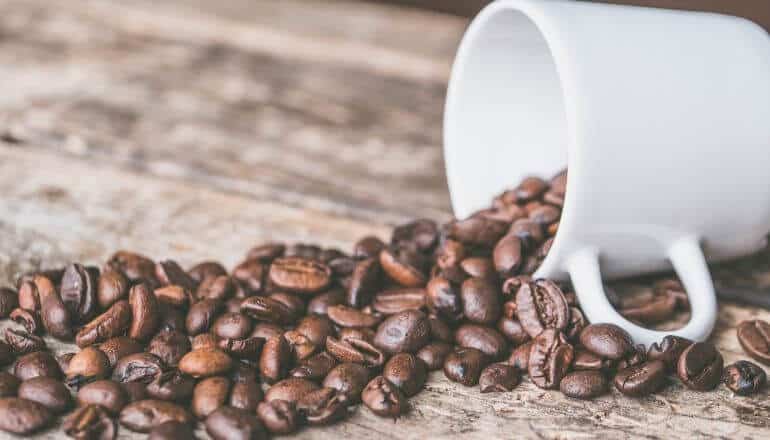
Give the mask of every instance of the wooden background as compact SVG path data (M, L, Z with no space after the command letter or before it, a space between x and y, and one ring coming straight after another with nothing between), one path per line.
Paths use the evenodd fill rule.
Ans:
M9 283L21 271L79 261L99 264L120 247L190 264L213 257L232 267L252 244L265 240L312 241L348 249L356 238L372 232L386 238L391 225L420 215L441 220L451 217L441 157L441 122L445 87L454 51L467 21L457 17L352 1L330 0L131 1L97 0L54 2L47 0L0 0L0 280ZM768 438L770 402L766 391L751 398L736 397L722 387L711 393L690 392L674 381L664 392L636 400L613 392L593 402L575 401L525 382L510 394L486 394L451 383L435 372L425 390L411 401L411 413L397 421L379 419L362 407L344 424L301 431L296 438L503 438ZM719 284L770 287L770 252L715 268ZM740 320L753 317L770 319L770 313L724 302L713 339L729 362L745 357L735 339L734 326ZM51 431L44 438L61 438L61 431ZM121 430L121 438L135 438L128 430ZM620 291L636 290L636 285L625 285ZM72 349L58 343L57 352Z

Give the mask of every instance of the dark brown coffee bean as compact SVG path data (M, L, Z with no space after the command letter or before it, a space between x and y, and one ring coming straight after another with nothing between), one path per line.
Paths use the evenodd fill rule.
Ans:
M454 222L450 224L448 229L449 237L454 239L464 244L474 246L490 247L494 246L497 242L505 233L508 227L506 222L480 217L471 217L464 220Z
M129 402L136 402L141 400L145 400L148 396L146 390L146 384L139 382L128 382L120 384L126 392Z
M5 333L5 339L7 344L0 345L0 364L6 365L14 360L14 354L25 354L46 349L46 344L42 338L25 331L15 330L10 328L6 328Z
M738 395L745 396L755 394L764 387L767 381L767 377L765 372L760 366L748 361L742 360L726 366L722 375L722 380L726 387Z
M112 375L112 380L123 383L128 382L140 382L145 384L149 383L166 370L166 367L160 358L150 353L140 352L121 357L115 365Z
M443 368L444 374L449 380L460 383L466 386L472 386L477 384L482 370L488 365L489 361L488 357L478 349L472 348L456 348L446 356Z
M561 215L561 211L558 207L551 205L542 205L532 209L529 213L528 218L535 223L543 226L547 226L559 220Z
M233 269L232 275L236 282L250 295L258 294L265 288L265 280L267 272L267 266L259 260L255 259L249 259L240 264Z
M665 321L671 318L675 312L677 303L676 298L667 291L663 290L654 291L653 299L647 298L642 298L642 302L638 302L624 301L619 312L628 319L637 322L647 324L653 324Z
M110 367L114 368L120 359L129 355L142 352L144 347L136 341L126 336L118 336L106 340L106 341L98 345L98 347L107 357Z
M351 403L356 403L360 401L360 395L369 380L369 369L360 364L352 363L342 363L331 369L323 381L322 387L335 389L344 395L347 401Z
M547 280L539 280L523 285L516 294L517 312L517 318L526 331L533 338L546 329L565 330L569 322L569 308L562 292L556 284Z
M576 370L609 370L614 362L608 359L604 359L599 356L594 354L582 347L576 347L572 364L572 368Z
M528 219L519 219L514 222L509 229L508 234L518 237L522 242L523 245L528 249L534 249L545 240L545 234L542 226ZM522 263L522 268L521 272L524 273L523 267L525 263Z
M327 315L334 323L341 327L352 327L356 328L375 327L383 320L383 315L366 313L358 309L344 305L338 305L336 306L332 306L327 309Z
M146 399L137 402L133 402L124 407L120 414L120 424L132 431L145 433L149 432L154 428L163 423L173 421L190 425L193 423L193 419L189 412L181 406L174 403L160 400Z
M70 437L81 440L114 440L117 436L118 429L115 422L105 410L97 405L88 405L79 408L64 419L62 427L66 434Z
M493 258L495 269L502 277L508 277L516 275L523 260L523 245L521 240L517 235L508 234L496 243L493 253Z
M15 308L10 314L9 318L16 323L23 326L26 332L34 334L38 334L42 332L43 328L37 314L21 308Z
M233 407L253 412L257 409L258 404L262 401L264 396L256 377L252 379L248 379L244 378L240 380L235 380L231 389L228 404Z
M257 260L265 262L269 262L284 255L286 251L286 245L282 243L266 243L254 247L250 249L247 255L247 260Z
M157 300L155 296L145 284L137 284L130 289L129 296L129 301L132 317L128 332L128 336L139 341L145 341L151 338L157 329L159 322L159 314Z
M630 396L644 396L656 392L665 384L666 368L664 361L650 361L618 371L614 379L614 385L621 393Z
M311 260L319 260L320 255L322 251L321 247L313 244L305 243L295 243L295 244L288 246L283 256L290 257L296 257Z
M7 288L0 288L0 319L8 317L14 309L18 307L18 294L14 290Z
M271 402L260 402L257 408L257 414L260 420L267 429L272 433L278 435L290 434L297 430L299 422L295 404L293 403L281 400L274 400Z
M149 440L176 440L187 439L194 440L195 438L194 432L191 426L184 423L174 421L171 421L160 424L151 430L149 436Z
M400 353L395 355L385 364L382 374L386 379L402 391L406 397L410 397L418 393L423 387L427 378L427 368L425 364L422 360L411 354L407 353Z
M607 392L608 385L608 381L601 372L594 370L585 370L570 373L563 377L559 387L561 392L569 397L580 399L592 399L601 395Z
M459 320L463 312L463 306L461 300L459 287L454 283L442 276L436 276L430 280L426 288L426 305L431 312L446 319L451 322L455 322Z
M178 285L191 292L195 291L197 287L197 283L183 270L179 264L172 260L165 260L156 264L155 269L155 275L161 286Z
M2 371L0 374L0 398L9 397L15 397L17 394L18 386L20 385L21 381L13 375L7 372Z
M566 329L564 331L565 335L570 342L579 342L579 337L582 332L589 324L582 312L579 308L570 306L570 319Z
M159 331L177 331L182 333L186 333L186 312L161 301L159 301L160 321L158 327Z
M519 289L532 281L531 277L524 275L520 275L506 279L502 287L502 293L506 299L515 299L515 296ZM510 312L506 312L505 316L511 318L515 317L516 305L516 301L508 301L504 304L512 308Z
M50 279L43 276L37 275L34 280L40 300L40 313L43 326L48 334L58 339L65 340L71 340L73 333L73 319L58 293L56 288Z
M78 264L71 264L65 268L59 290L62 302L63 302L74 322L79 323L84 323L93 318L96 314L99 305L97 295L99 274L97 269L90 270Z
M106 264L107 267L121 271L129 280L133 284L144 281L148 282L152 285L157 283L155 272L155 262L148 258L142 255L126 251L117 251Z
M186 354L180 359L178 367L180 371L195 378L199 378L220 375L228 372L233 367L233 360L228 354L221 350L216 348L205 348L203 349L195 349Z
M446 239L438 248L436 256L436 264L442 269L446 269L459 267L461 261L465 259L466 255L466 248L461 242L451 239Z
M680 356L677 366L677 373L680 379L688 388L700 391L705 391L713 389L719 382L721 378L723 367L723 357L719 352L712 344L703 342L704 343L694 343L684 350Z
M496 363L488 366L482 370L479 379L480 393L501 392L509 392L519 384L521 374L518 368L502 363Z
M436 316L429 316L430 331L431 337L433 340L445 342L452 342L454 338L453 330L449 326L449 325L440 318Z
M221 302L216 300L204 299L192 305L186 317L185 327L189 335L194 336L208 331L217 316L222 312L223 306Z
M310 315L305 317L299 322L295 328L295 331L307 337L310 342L317 347L323 347L328 336L334 335L334 326L331 320L324 316Z
M330 353L323 351L312 356L300 362L300 364L289 372L289 376L293 377L304 378L317 381L324 379L329 372L339 363Z
M70 360L67 366L66 375L67 384L72 387L77 388L92 381L105 378L110 374L111 368L107 356L99 349L95 347L87 347L76 353Z
M19 307L32 312L36 312L40 310L40 303L39 294L36 286L33 280L34 277L20 282L18 292L18 299Z
M411 310L392 315L384 320L377 329L373 342L375 346L386 353L391 354L402 352L414 353L428 343L430 339L430 323L426 315L419 311Z
M284 378L292 366L293 360L293 356L290 344L283 336L279 336L270 339L266 341L263 347L259 362L259 366L262 378L269 383L274 383Z
M36 377L22 382L18 388L18 397L39 403L55 414L60 414L66 411L71 407L72 399L69 391L63 383L56 379L48 377Z
M427 279L425 272L426 261L419 253L406 247L400 247L396 248L386 248L381 251L379 257L379 262L384 272L393 280L400 285L406 287L421 287L425 286Z
M653 343L650 347L647 353L647 357L650 361L655 360L660 360L665 363L669 372L675 372L677 367L676 364L682 352L693 343L691 340L673 335L666 335L660 343Z
M177 370L169 370L157 375L153 381L148 384L146 390L148 395L152 398L161 400L181 402L187 401L192 395L195 384L195 380L191 377L183 374Z
M307 312L311 314L326 315L328 307L345 303L346 301L346 295L345 291L337 287L333 287L329 290L315 296L309 301L307 308Z
M254 337L261 338L267 340L271 339L274 337L281 336L284 332L283 328L275 324L263 322L257 322L254 326L252 331L250 337Z
M264 428L258 418L251 412L231 407L221 407L206 418L205 425L206 431L213 440L266 440L268 436Z
M63 375L56 359L50 352L39 351L24 355L18 358L14 366L14 375L19 379L23 381L31 379L35 377L48 377L60 380Z
M574 356L574 350L560 331L551 328L545 330L540 334L534 338L529 357L528 364L528 369L529 375L535 385L544 389L553 389L558 387L561 380L568 371Z
M470 277L481 278L497 281L498 277L497 271L495 269L493 261L491 258L481 257L470 257L465 259L460 263L460 267L465 275Z
M115 303L106 311L92 320L81 329L77 334L75 340L77 345L82 348L97 343L105 341L110 338L123 334L131 324L131 307L128 301L124 300L120 300Z
M504 337L493 328L474 324L463 324L455 331L455 341L459 346L464 347L476 348L484 353L492 360L498 360L502 358L507 351L507 343Z
M277 400L281 400L293 403L297 403L302 396L315 390L319 389L319 385L307 379L302 378L292 377L278 382L270 387L265 394L265 402L271 402Z
M633 342L629 334L624 330L618 326L613 324L592 324L583 329L579 337L581 344L589 351L603 358L614 360L619 360L634 350Z
M751 320L741 322L737 328L737 335L739 343L747 354L756 360L766 365L770 365L770 323L760 320Z
M307 337L298 331L290 330L285 332L283 336L290 346L290 351L292 352L295 362L299 362L313 355L318 347Z
M224 301L230 298L236 294L236 281L232 278L223 274L222 276L207 278L200 283L194 296L199 300L206 299L219 300Z
M449 343L441 342L431 342L419 350L415 355L424 362L428 371L432 371L441 369L448 354L452 352L453 348Z
M500 292L498 286L487 279L479 278L469 278L462 283L461 290L461 298L463 306L463 312L466 319L470 322L485 325L493 325L500 318L501 304Z
M302 293L313 293L321 291L327 287L331 280L331 269L326 265L317 261L312 260L299 257L283 257L275 260L269 270L269 278L276 286L293 292Z
M517 368L524 374L528 374L529 356L531 352L531 348L533 344L531 340L513 349L508 359L507 364L508 364Z
M514 318L508 318L504 316L500 318L497 324L497 329L512 345L517 346L523 344L531 339L529 335L518 320Z
M106 410L113 415L119 414L123 407L129 403L129 398L128 394L123 386L117 382L110 380L97 380L82 387L77 394L77 401L80 406L94 405L98 405Z
M285 325L292 324L296 318L296 314L287 306L283 303L275 299L269 297L253 296L244 300L241 305L241 313L249 316L259 321L269 322L281 325Z
M230 391L232 383L227 377L221 376L214 376L201 380L194 388L191 409L194 415L199 419L205 419L209 415L226 404Z
M191 345L192 350L205 349L212 349L219 348L219 343L218 338L212 334L208 333L203 333L192 338Z
M169 285L154 290L153 293L159 303L158 305L159 309L163 306L168 306L172 308L186 308L191 298L191 294L181 286L173 285Z
M386 315L390 315L402 312L408 310L418 310L425 306L426 291L422 288L392 288L380 292L376 295L372 304L372 308L378 312Z
M379 286L382 272L380 264L376 254L372 258L368 258L357 263L351 275L350 284L347 293L346 301L348 305L359 308L369 304Z
M387 417L398 418L406 409L407 401L399 389L382 376L377 376L369 382L362 393L361 400L375 415L382 417Z
M371 328L355 328L351 327L349 328L339 328L337 333L338 339L342 341L346 341L352 339L359 339L371 343L374 338L375 330Z
M176 331L160 331L150 341L147 347L147 352L151 353L159 357L165 365L172 367L176 367L183 356L191 350L191 345L189 339L183 333Z
M432 250L436 243L439 233L438 226L434 221L427 219L418 219L411 222L397 226L393 231L391 239L391 243L395 245L405 244L414 245L419 251L426 252Z
M216 339L216 347L224 351L230 355L241 359L258 360L261 354L262 349L265 342L263 338L250 337L242 339Z
M28 435L41 430L53 423L55 419L54 415L44 406L39 403L25 399L13 397L0 398L0 430L14 434L21 435Z
M296 405L297 410L310 425L326 425L337 421L347 416L347 408L350 403L346 395L333 388L322 388L311 392L302 397Z
M385 360L385 354L379 349L370 343L364 340L353 338L349 338L345 340L340 340L330 337L326 341L326 350L340 362L349 362L362 364L368 367L379 367L383 365Z
M246 337L251 333L253 324L250 318L240 313L224 313L217 318L211 328L212 332L219 338L232 339L242 339Z
M204 279L227 275L227 270L221 263L214 261L205 261L195 265L186 272L195 282L200 284Z
M538 177L527 177L521 181L514 191L518 202L523 202L537 198L545 192L549 187L549 183Z

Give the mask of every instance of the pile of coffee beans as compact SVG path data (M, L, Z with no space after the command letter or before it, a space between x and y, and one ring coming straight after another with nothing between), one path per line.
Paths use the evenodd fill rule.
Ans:
M101 268L73 263L64 268L21 275L15 289L0 289L0 316L18 324L6 329L0 348L0 365L13 367L0 374L0 430L21 435L39 432L63 416L62 430L76 439L115 439L120 428L148 434L152 440L190 438L198 420L213 439L259 439L294 432L303 426L324 425L345 419L359 403L378 416L396 419L409 408L408 399L421 391L430 371L441 370L450 381L479 388L482 393L512 391L526 375L539 388L558 390L571 398L590 399L609 392L611 385L627 396L643 396L660 390L674 373L688 389L713 390L721 380L738 395L753 394L767 382L763 368L744 360L724 368L722 355L712 345L669 336L648 348L636 344L624 330L611 324L588 324L569 285L531 277L545 257L557 232L566 188L566 170L548 181L532 177L496 198L490 208L444 225L423 218L395 228L388 242L369 235L356 242L349 253L308 244L269 243L254 247L231 272L216 261L204 261L186 270L172 260L157 261L128 251L117 251ZM612 299L628 319L647 324L660 322L689 307L685 291L676 280L664 280L655 284L652 295L640 301ZM749 355L770 364L770 325L759 320L741 324L737 335ZM42 335L77 344L76 352L53 354Z

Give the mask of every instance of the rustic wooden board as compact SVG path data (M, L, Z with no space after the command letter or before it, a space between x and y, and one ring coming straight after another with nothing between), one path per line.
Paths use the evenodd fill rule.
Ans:
M0 0L0 127L0 231L0 283L11 281L20 271L78 261L100 263L117 248L127 248L189 264L211 257L233 266L251 244L266 240L311 241L347 249L357 237L372 232L385 238L392 223L419 215L442 219L451 216L441 162L441 116L445 83L453 51L465 23L460 19L355 2L282 0L214 2L179 0L158 5L150 1L49 2L42 0ZM411 400L411 412L399 421L382 420L360 407L346 423L303 431L296 438L492 438L764 438L770 431L770 401L766 392L751 398L734 397L724 387L710 393L691 393L675 382L662 393L642 399L629 399L614 392L594 402L575 401L534 387L527 381L512 393L488 395L450 383L439 373L432 376L426 390ZM715 268L722 284L770 287L770 255L766 253ZM714 340L729 362L744 357L734 335L734 324L751 316L770 320L770 313L724 302ZM621 291L639 291L640 285L619 285ZM61 432L51 431L45 438L61 438ZM71 348L49 341L60 352ZM121 438L138 437L121 429Z

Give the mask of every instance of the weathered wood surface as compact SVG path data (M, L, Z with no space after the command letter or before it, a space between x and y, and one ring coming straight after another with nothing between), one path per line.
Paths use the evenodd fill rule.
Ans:
M357 2L280 0L209 2L203 0L55 2L40 0L0 0L0 16L0 186L0 282L9 282L20 271L72 261L101 262L116 248L127 248L189 264L211 257L233 266L250 244L269 239L295 241L310 240L347 249L357 237L370 232L386 237L392 223L416 216L445 219L451 216L441 162L441 116L445 83L453 51L466 22L453 17L407 11ZM379 419L361 407L346 423L303 431L296 438L530 438L766 438L770 432L770 400L766 392L751 398L733 397L724 387L710 393L691 393L675 382L663 392L643 399L629 399L614 392L594 402L575 401L537 388L527 381L511 393L491 395L450 383L440 373L433 374L426 390L411 400L411 413L397 421ZM723 302L714 340L729 362L744 357L734 335L735 323L752 316L770 320L770 313ZM720 283L770 287L770 256L766 253L715 268ZM137 437L122 429L121 438ZM46 438L60 438L54 430Z

